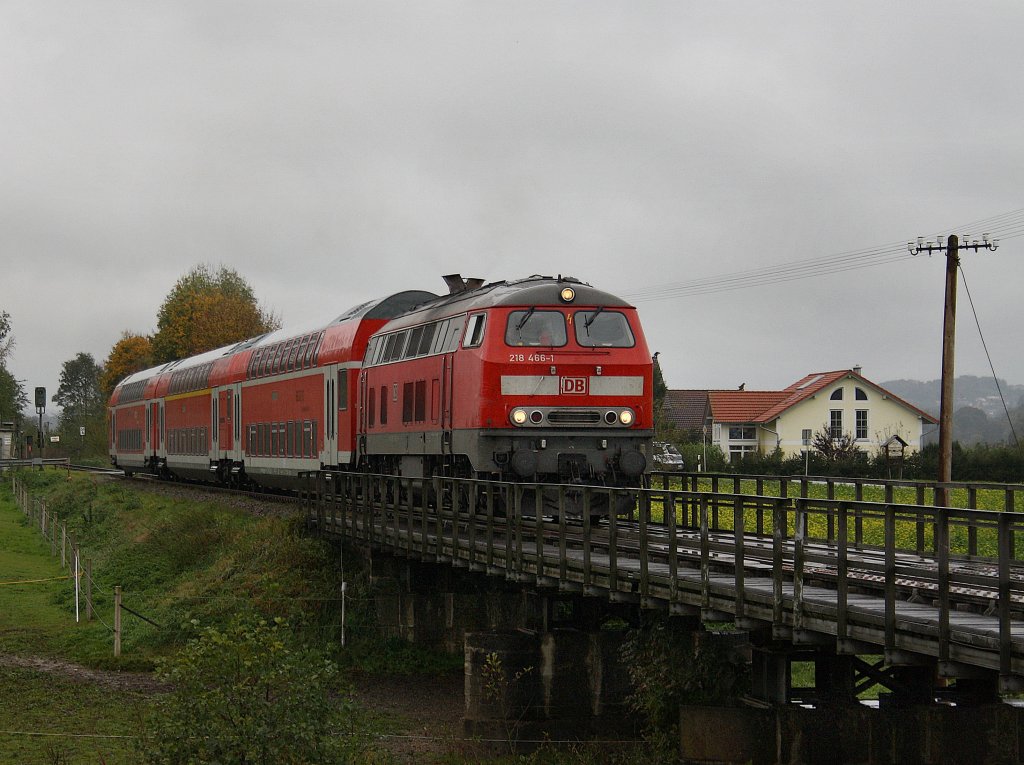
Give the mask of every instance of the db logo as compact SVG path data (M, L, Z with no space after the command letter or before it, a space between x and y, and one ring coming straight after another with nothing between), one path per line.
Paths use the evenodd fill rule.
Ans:
M560 390L561 394L587 394L588 390L588 377L560 377Z

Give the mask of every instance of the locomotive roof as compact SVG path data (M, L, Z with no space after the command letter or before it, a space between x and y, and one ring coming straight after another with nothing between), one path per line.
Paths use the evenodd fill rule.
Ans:
M418 307L399 317L389 325L388 329L417 324L437 318L475 310L500 306L536 306L547 305L560 306L567 305L560 298L561 290L568 286L574 289L576 296L570 305L591 306L632 307L629 302L572 277L559 276L555 277L535 275L521 280L493 282L474 289L470 289L444 296Z

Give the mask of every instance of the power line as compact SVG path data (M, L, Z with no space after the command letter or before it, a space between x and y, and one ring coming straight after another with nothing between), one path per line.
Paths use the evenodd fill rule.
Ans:
M895 263L913 258L904 241L883 244L878 246L782 263L769 266L623 292L623 296L637 302L644 302L717 293L757 287ZM982 230L993 238L1008 239L1024 236L1024 208L960 225L957 230Z

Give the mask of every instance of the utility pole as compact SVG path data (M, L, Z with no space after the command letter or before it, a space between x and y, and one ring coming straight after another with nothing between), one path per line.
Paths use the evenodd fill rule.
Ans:
M944 245L941 236L934 241L924 242L923 237L918 237L917 242L908 242L908 249L913 256L923 252L945 252L947 258L943 326L939 438L940 456L938 478L939 487L936 493L936 506L949 506L949 492L948 485L951 481L952 467L954 373L955 322L957 283L957 269L960 263L959 259L960 241L957 235L951 234ZM963 249L972 249L976 252L982 249L997 250L999 239L990 239L988 234L984 234L981 241L974 239L973 244L968 236L964 235Z

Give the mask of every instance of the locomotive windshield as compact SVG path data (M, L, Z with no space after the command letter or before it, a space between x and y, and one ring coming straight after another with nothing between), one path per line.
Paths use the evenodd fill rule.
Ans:
M580 346L589 347L631 347L636 343L625 315L614 311L607 311L602 308L598 308L594 311L582 311L575 314L574 323L576 330L576 340Z
M561 312L531 309L511 312L508 318L505 337L506 343L511 346L565 346L567 339L565 317Z

